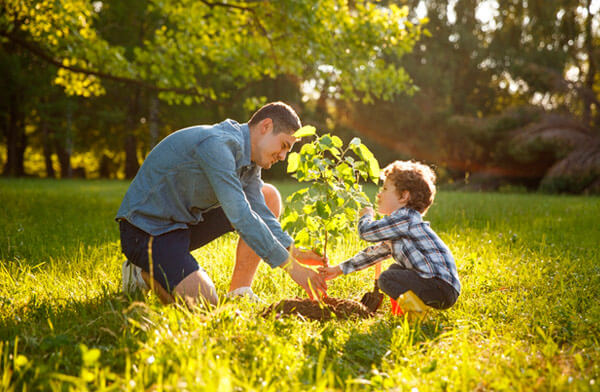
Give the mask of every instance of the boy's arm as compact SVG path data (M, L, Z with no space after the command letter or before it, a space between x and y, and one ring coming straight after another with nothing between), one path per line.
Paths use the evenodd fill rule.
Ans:
M351 258L338 265L344 275L354 271L362 270L383 260L391 256L391 249L387 243L382 242L378 244L368 247Z
M368 212L359 218L358 228L359 236L364 240L371 242L377 242L395 239L403 235L408 229L409 223L409 219L408 215L402 214L393 214L378 220L373 220L373 212Z

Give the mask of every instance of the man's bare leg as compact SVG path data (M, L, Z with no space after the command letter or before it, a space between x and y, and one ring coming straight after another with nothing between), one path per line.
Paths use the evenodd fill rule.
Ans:
M173 291L173 295L169 294L156 280L152 281L151 275L142 270L142 277L148 286L152 288L154 292L159 298L163 304L169 304L174 303L177 298L181 298L188 307L192 308L202 303L215 306L218 304L218 298L214 284L206 272L201 269L191 273L187 276L177 285Z
M240 238L238 242L236 253L236 259L231 281L229 291L232 291L242 287L250 287L260 261L260 257ZM279 218L282 206L281 196L277 188L270 184L264 184L262 191L265 198L266 204L275 217Z

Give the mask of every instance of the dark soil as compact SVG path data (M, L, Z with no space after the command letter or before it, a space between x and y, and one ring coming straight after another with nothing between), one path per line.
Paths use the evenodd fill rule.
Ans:
M343 319L352 318L367 318L373 315L364 305L359 302L351 300L328 297L324 298L322 302L313 301L307 298L295 297L297 298L284 300L271 305L262 312L262 316L265 317L269 315L273 312L283 315L301 315L306 318L314 320L329 320L333 318Z

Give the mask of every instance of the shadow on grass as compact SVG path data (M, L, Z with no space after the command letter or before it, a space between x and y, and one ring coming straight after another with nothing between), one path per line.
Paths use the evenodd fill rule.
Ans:
M360 331L356 327L351 330L350 337L344 346L341 360L350 363L352 368L366 372L370 371L373 367L380 368L383 358L404 351L407 345L419 345L432 340L441 334L436 321L432 320L421 322L405 322L404 317L396 317L378 314L379 319L369 326L366 332Z
M80 373L82 366L82 345L100 350L99 365L108 367L117 372L125 370L127 357L131 356L147 338L149 309L147 303L136 301L143 299L141 294L129 298L122 294L105 292L99 296L86 301L65 301L62 305L54 306L46 302L34 299L21 307L2 313L6 315L0 322L0 374L7 374L7 368L15 373L14 381L16 390L20 390L22 385L15 385L27 382L29 389L52 389L48 383L52 374L59 373L76 376ZM26 358L28 365L18 368L11 358L14 352Z
M391 316L378 313L373 319L362 321L352 326L343 326L336 322L325 322L319 338L306 341L304 351L313 359L313 365L306 368L303 377L308 382L315 379L314 370L319 367L318 362L323 361L322 368L332 368L336 378L336 387L344 389L349 380L360 378L371 378L371 372L373 368L381 369L383 362L388 358L392 361L410 351L434 339L442 333L438 320L431 319L423 322L405 322L404 318ZM338 341L345 338L345 333L339 334L347 327L349 335L343 344Z

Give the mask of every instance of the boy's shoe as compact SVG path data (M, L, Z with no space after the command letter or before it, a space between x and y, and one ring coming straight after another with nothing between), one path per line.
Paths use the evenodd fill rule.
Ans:
M392 307L392 313L396 315L402 315L407 312L411 319L414 318L422 319L425 315L431 308L425 304L424 305L423 301L415 294L410 289L403 294L399 296L397 300L391 299Z
M251 301L257 303L263 303L263 301L255 294L251 288L251 287L246 286L244 287L240 287L228 293L227 293L226 297L232 299L238 297L245 297Z
M148 287L143 279L141 275L141 268L133 264L128 261L125 261L122 266L122 291L126 294L133 294L137 291L141 291L143 292L148 290Z

